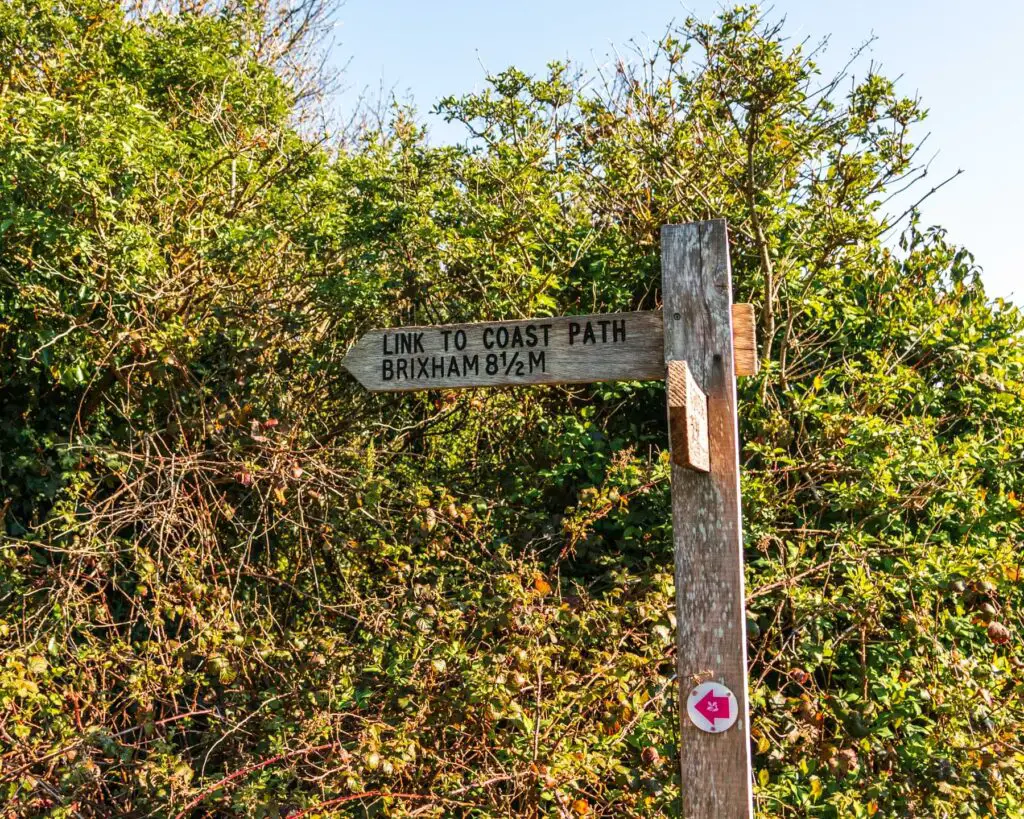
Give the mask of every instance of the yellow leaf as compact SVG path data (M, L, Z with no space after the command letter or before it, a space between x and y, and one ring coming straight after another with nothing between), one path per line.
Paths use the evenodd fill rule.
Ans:
M582 816L589 814L590 810L589 804L584 799L577 799L573 804L573 809L576 814Z
M274 496L278 503L282 504L286 504L286 497L283 491L280 487L275 487L273 491L274 492Z
M539 594L547 594L552 591L552 587L542 575L539 572L534 574L534 587Z
M816 776L812 776L810 779L812 798L816 799L821 796L823 789L820 779Z
M761 769L758 773L758 778L759 784L763 787L767 787L769 780L769 772L765 769Z
M770 748L770 742L767 736L762 735L758 741L758 753L762 754L767 752Z
M878 804L876 800L871 800L867 806L868 816L874 816L878 811Z

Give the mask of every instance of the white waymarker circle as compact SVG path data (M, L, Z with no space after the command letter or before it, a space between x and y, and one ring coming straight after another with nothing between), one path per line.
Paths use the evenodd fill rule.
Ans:
M738 715L738 703L732 691L724 685L714 682L705 682L695 687L688 696L686 705L689 718L699 729L711 733L722 733L736 722Z

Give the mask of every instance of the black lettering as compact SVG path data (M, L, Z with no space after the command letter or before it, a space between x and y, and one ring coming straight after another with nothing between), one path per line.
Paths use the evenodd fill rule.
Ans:
M576 336L580 334L580 325L576 322L570 322L569 327L569 343L571 347L575 343L574 340Z
M394 379L394 361L391 359L382 359L382 380L387 381Z
M530 351L529 354L529 372L534 372L536 367L541 372L546 372L545 365L546 365L545 356L545 352L541 351L537 353Z
M414 348L413 352L425 352L422 341L424 333L421 332L414 334L413 338L414 344Z
M494 333L494 328L490 327L486 327L483 331L483 344L486 349L491 349L494 345L493 337Z
M409 379L408 366L410 362L406 359L402 358L397 360L396 365L396 378Z
M389 335L388 333L384 333L383 338L383 355L389 355L393 354L398 351L394 349L389 349L388 341Z
M546 348L549 344L549 331L552 325L550 324L545 324L540 326L542 327L544 338L544 345Z
M460 351L464 349L467 342L465 330L460 329L455 331L455 336L454 341L456 350Z
M526 346L531 347L535 347L537 344L537 333L535 325L528 325L525 332L527 338L526 342Z
M486 356L486 373L489 375L495 375L498 371L498 359L497 354L491 353Z
M479 355L473 355L472 357L464 355L462 364L463 368L463 374L468 376L471 370L475 374L479 375Z
M496 334L496 340L499 348L504 348L508 346L509 340L509 333L507 328L502 326L497 329Z
M626 338L626 334L625 319L612 320L613 334L613 342L618 342L620 341L625 342Z
M458 366L458 362L457 357L451 356L449 361L447 373L447 377L451 378L453 375L457 378L460 374Z
M414 378L429 378L427 367L430 361L428 358L419 358L415 360L418 367L418 371Z
M602 337L601 339L602 343L606 343L608 340L607 336L608 326L611 322L608 320L599 320L599 324L602 330Z
M584 332L583 341L584 344L591 343L596 343L595 335L593 329L592 323L588 321L585 328Z
M524 345L521 330L518 326L513 329L510 344L513 347L523 347Z
M446 353L449 349L449 337L453 331L449 330L440 329L443 339L443 349Z
M434 378L443 378L445 374L445 362L443 357L433 357L431 360L431 376Z

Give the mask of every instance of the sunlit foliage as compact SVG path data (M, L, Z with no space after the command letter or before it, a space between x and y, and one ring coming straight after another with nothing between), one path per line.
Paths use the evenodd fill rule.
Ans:
M440 101L437 112L467 129L464 145L430 145L414 112L396 108L387 123L330 146L296 119L312 97L291 55L306 47L302 19L262 5L126 10L105 0L12 0L0 7L0 808L10 816L678 816L679 800L664 385L655 383L368 396L339 367L348 344L374 326L658 307L660 225L713 217L729 219L736 299L758 306L763 372L739 385L757 809L762 816L1024 816L1021 641L1024 358L1020 312L986 298L969 254L886 199L919 179L920 105L856 60L847 77L821 78L809 52L749 7L724 12L713 22L688 21L599 74L556 63L541 77L505 70L480 94Z

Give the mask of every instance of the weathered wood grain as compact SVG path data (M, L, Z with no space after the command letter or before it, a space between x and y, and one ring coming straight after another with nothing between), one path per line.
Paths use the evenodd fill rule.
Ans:
M711 679L729 687L737 698L741 716L729 730L716 734L703 733L681 712L680 720L683 815L692 819L736 819L753 816L751 781L737 423L733 352L730 269L725 221L663 227L661 235L665 350L666 361L685 360L697 384L707 393L710 462L710 472L705 474L672 465L672 500L677 622L677 658L681 703L696 683Z
M659 380L665 377L662 320L658 312L632 312L439 326L409 327L369 331L351 349L342 363L363 386L372 391L399 391L535 384L581 383L615 380Z
M756 344L756 320L754 306L748 303L732 304L732 311L733 329L732 333L735 374L739 376L754 376L759 372L759 363Z
M672 460L677 465L703 472L710 471L709 456L707 414L707 397L695 382L685 361L669 360L667 364L667 386L669 417L670 443Z

